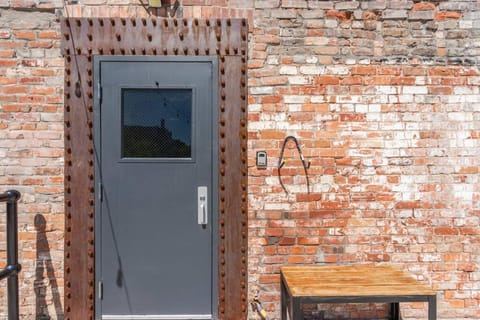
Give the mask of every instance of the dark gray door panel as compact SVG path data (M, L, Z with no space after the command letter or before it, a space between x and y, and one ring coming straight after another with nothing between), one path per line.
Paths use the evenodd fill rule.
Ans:
M96 277L98 282L97 315L98 319L169 319L205 319L216 318L216 214L216 161L217 147L215 83L216 61L212 59L199 59L195 61L175 58L152 59L148 60L110 59L97 58L96 64L101 82L101 101L96 107L95 130L95 145L101 150L97 167L97 181L103 190L101 201L97 200L96 241L97 256ZM205 212L208 221L206 225L199 224L199 198L197 192L199 186L205 186L208 191Z

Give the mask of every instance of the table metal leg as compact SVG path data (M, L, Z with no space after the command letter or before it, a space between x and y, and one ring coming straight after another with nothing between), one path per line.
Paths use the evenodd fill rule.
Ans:
M281 283L281 320L287 320L287 292L285 284L282 278Z
M400 309L399 304L398 302L394 302L390 304L390 319L393 320L400 320Z
M431 320L435 320L437 319L437 315L436 296L432 296L428 298L428 319Z
M291 308L291 320L303 320L303 315L301 307L301 300L298 298L292 297L291 300L292 307Z

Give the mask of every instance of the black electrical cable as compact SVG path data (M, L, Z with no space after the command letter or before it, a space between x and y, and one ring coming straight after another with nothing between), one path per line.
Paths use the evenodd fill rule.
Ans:
M307 193L310 193L310 185L308 173L308 170L310 166L310 162L307 163L304 158L299 144L297 139L293 136L287 136L284 140L282 144L281 150L278 162L278 175L280 184L285 193L288 194L288 191L283 183L281 175L281 168L284 166L285 162L283 159L285 147L288 141L291 140L294 142L296 147L298 151L299 156L303 166L306 178L307 189Z

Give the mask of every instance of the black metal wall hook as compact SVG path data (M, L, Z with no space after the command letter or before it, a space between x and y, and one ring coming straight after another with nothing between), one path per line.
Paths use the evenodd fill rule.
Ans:
M307 187L307 193L310 193L310 185L308 173L308 169L310 168L310 162L306 162L303 155L299 144L297 139L293 136L287 136L284 140L282 144L281 150L278 162L278 175L280 184L285 193L288 194L288 191L283 183L281 175L281 168L284 166L285 162L283 159L286 144L290 139L294 142L296 147L305 172Z

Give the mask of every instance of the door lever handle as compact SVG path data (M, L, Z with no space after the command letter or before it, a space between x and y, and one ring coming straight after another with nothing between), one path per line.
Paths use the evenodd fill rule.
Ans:
M208 225L208 188L205 186L199 186L197 189L197 210L198 224L204 226Z
M206 207L204 203L201 204L202 212L202 216L203 214L202 221L204 222L203 225L206 225L207 220Z

